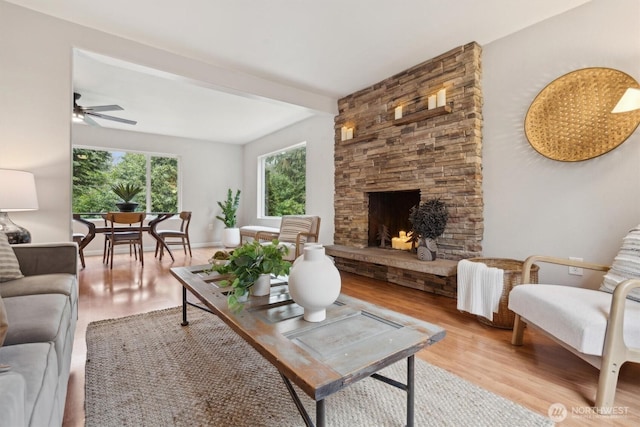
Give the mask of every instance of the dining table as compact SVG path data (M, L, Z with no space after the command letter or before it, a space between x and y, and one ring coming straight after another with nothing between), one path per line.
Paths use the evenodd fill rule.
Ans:
M112 227L105 224L104 226L96 226L95 222L89 219L106 218L107 212L88 212L86 213L73 213L73 219L87 226L88 232L79 243L79 249L83 249L95 238L96 234L111 233ZM162 222L178 214L177 212L146 212L145 215L151 218L147 224L143 226L143 231L147 231L159 244L163 246L174 262L174 257L169 247L157 232L157 226ZM129 227L121 226L119 227L114 227L114 231L128 231Z

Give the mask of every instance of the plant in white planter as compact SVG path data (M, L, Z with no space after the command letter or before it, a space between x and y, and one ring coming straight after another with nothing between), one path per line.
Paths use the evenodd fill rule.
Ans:
M411 208L409 218L409 220L412 224L412 239L418 242L417 254L419 259L429 261L435 260L437 255L437 249L436 238L443 234L448 220L448 211L445 204L439 199L430 199Z
M217 202L222 211L222 216L219 215L215 217L225 224L225 228L223 231L222 242L225 247L237 247L240 243L240 231L237 227L237 212L239 205L241 191L238 188L234 197L232 190L228 189L226 201L222 202Z
M288 253L288 248L275 240L266 245L254 240L234 249L225 263L214 263L208 271L215 271L223 275L228 273L231 277L220 282L220 286L229 286L233 289L228 295L228 307L235 312L241 311L244 305L244 300L248 295L250 288L254 289L258 284L260 278L264 276L268 279L266 292L252 293L256 295L269 295L270 275L280 276L289 274L291 263L282 258Z

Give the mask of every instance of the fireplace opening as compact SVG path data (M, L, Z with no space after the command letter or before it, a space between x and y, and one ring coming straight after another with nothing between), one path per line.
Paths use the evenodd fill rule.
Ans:
M399 236L400 231L408 232L411 228L411 224L409 221L409 213L411 208L420 202L420 190L407 190L403 191L369 192L369 219L368 246L381 246L380 231L385 225L389 233L389 239L385 244L391 249L391 238Z

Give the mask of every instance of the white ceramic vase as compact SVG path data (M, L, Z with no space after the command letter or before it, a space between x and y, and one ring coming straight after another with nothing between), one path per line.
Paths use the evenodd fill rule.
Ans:
M255 296L264 296L270 294L271 282L271 274L261 274L254 284L251 288L251 294Z
M227 248L234 248L240 245L240 228L224 228L222 236L222 244Z
M341 280L339 272L331 260L325 256L325 248L319 245L304 247L304 253L291 268L289 276L289 292L292 298L296 303L304 308L304 320L311 322L320 322L326 318L326 309L339 297L341 286Z

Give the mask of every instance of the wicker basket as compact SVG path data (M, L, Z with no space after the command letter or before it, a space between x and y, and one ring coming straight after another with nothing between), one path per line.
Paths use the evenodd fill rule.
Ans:
M489 267L501 268L504 272L503 277L504 282L503 291L500 299L498 312L493 314L493 321L481 316L477 316L478 320L484 324L498 328L507 329L513 329L515 318L515 313L508 309L509 294L513 287L522 283L522 269L524 262L518 260L494 258L472 258L468 261L483 263ZM538 273L539 267L535 264L531 266L530 283L538 283Z

